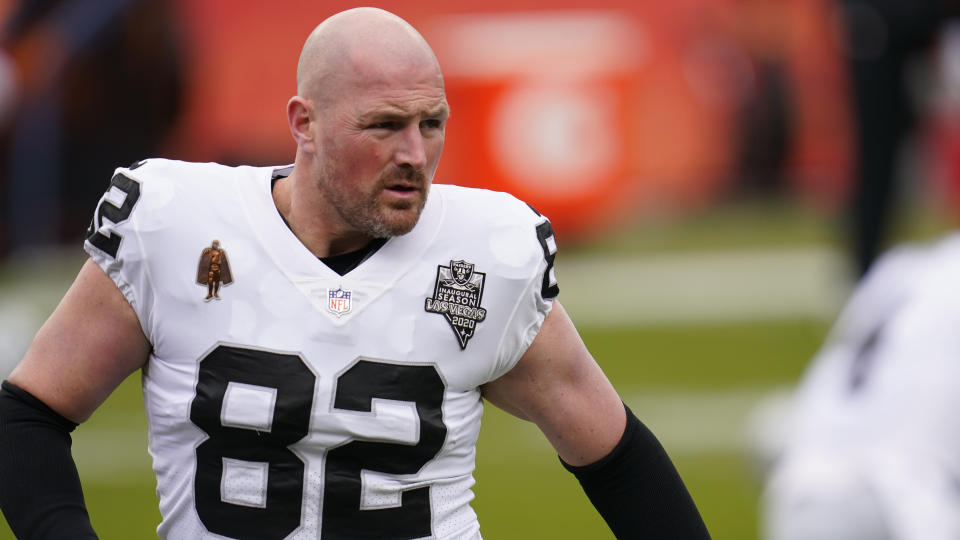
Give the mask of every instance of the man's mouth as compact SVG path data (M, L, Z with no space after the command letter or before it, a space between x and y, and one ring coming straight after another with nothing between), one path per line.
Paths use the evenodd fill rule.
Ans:
M396 204L405 206L416 204L421 199L423 191L421 185L415 182L405 181L394 181L386 184L383 189L386 198Z
M425 194L428 181L419 171L410 171L401 169L396 171L384 178L383 188L383 192L387 197L403 204L408 204L413 203L421 199Z
M415 192L420 190L419 186L415 184L397 183L399 184L390 184L385 188L391 191L399 192L403 193L410 192Z

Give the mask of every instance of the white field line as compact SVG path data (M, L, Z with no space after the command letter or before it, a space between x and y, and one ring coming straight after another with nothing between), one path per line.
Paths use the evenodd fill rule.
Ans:
M739 454L745 458L764 459L779 446L782 434L776 429L778 425L785 425L786 409L782 407L787 390L781 387L751 387L734 389L697 391L656 389L622 394L624 401L630 408L654 434L673 458L718 454ZM537 428L530 423L518 421L509 427L504 444L485 440L481 431L481 450L485 462L493 464L527 458L534 464L555 457L555 452ZM516 452L516 445L521 445L525 452ZM769 418L771 414L777 414L777 419Z
M782 403L784 392L782 388L751 387L727 390L695 391L652 390L624 394L624 401L651 430L673 458L717 454L739 454L745 457L768 451L771 440L775 441L780 434L766 430L783 423L767 417L772 409L783 412L783 408L769 407ZM151 464L147 449L145 420L138 415L123 415L127 423L108 428L82 426L75 432L73 450L83 480L122 483L134 473L149 473ZM532 424L517 420L502 434L506 440L494 442L484 439L493 435L481 433L482 462L489 465L521 459L529 459L539 463L555 458L555 453L542 435ZM517 444L523 449L518 453Z
M561 291L559 299L577 324L595 326L610 325L738 321L793 317L833 318L845 300L851 283L841 254L824 248L792 248L686 253L682 254L632 257L586 257L569 260L558 258L557 273Z
M557 273L561 289L560 299L576 323L583 326L634 325L743 321L802 316L833 319L848 294L850 283L840 254L824 248L793 248L725 251L627 257L599 256L558 258ZM69 282L25 281L0 288L0 377L6 376L25 351L34 334L69 286Z
M787 425L787 406L790 389L785 387L753 387L724 390L686 391L655 390L624 395L624 401L658 438L671 455L691 455L719 453L750 455L759 452L766 453L773 450L770 446L777 446L783 435L777 427Z

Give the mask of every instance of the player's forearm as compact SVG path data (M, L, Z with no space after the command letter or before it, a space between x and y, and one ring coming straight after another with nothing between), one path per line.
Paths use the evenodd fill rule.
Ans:
M54 412L28 393L5 381L0 392L0 507L12 531L19 539L96 539L85 505L77 471L70 452L71 440L69 433L76 425Z
M563 463L577 478L588 497L616 536L621 539L646 538L662 540L709 540L710 536L696 506L669 457L655 436L627 408L627 422L626 429L619 443L607 456L595 463L577 468Z

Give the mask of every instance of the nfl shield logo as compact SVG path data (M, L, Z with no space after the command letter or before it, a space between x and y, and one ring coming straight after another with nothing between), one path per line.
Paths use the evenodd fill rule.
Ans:
M341 288L335 289L328 289L328 300L327 309L332 313L338 317L350 312L352 308L351 291L345 290Z

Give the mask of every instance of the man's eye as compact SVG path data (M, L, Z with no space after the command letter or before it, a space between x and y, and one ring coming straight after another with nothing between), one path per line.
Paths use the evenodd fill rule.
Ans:
M421 122L421 127L428 129L438 129L443 127L443 122L438 119L429 119Z
M392 121L385 121L383 122L378 122L374 123L369 126L370 129L393 130L397 130L399 123Z

